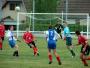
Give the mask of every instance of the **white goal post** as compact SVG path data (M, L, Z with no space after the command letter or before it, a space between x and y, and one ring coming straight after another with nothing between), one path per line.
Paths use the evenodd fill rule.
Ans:
M35 31L39 31L40 32L40 31L42 32L41 30L35 30L36 27L35 25L36 24L34 20L39 20L39 21L44 22L45 20L54 20L54 19L59 18L60 19L63 25L63 21L66 21L64 19L65 16L66 16L66 14L67 14L67 22L68 22L68 24L76 24L76 25L79 25L75 23L76 22L76 20L79 20L80 23L79 23L82 26L78 28L81 28L82 30L81 31L82 33L85 33L87 35L87 38L89 38L89 34L90 34L90 29L89 29L90 28L90 23L89 23L89 14L88 13L23 13L23 12L19 12L17 13L17 38L19 36L19 33L20 31L23 32L19 29L20 28L20 25L21 23L20 23L21 21L20 21L23 16L23 18L27 18L28 17L30 19L29 22L30 24L29 25L31 25L32 24L32 30L29 30L35 32ZM75 31L71 31L71 33L75 33ZM76 27L72 27L72 28L76 28ZM37 16L36 18L35 16ZM43 18L44 16L45 18ZM33 20L31 21L31 19ZM45 31L44 29L43 31ZM83 31L84 29L85 31ZM43 26L42 26L43 29ZM40 16L41 15L41 17ZM47 16L45 17L45 16ZM23 28L23 26L22 27ZM25 17L24 16L25 16ZM47 18L46 17L47 17ZM51 22L52 23L52 22ZM86 30L85 29L86 29ZM25 31L25 30L24 30Z

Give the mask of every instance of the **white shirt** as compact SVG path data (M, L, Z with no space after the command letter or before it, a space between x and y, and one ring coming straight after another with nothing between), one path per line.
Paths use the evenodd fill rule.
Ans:
M56 39L60 38L60 35L54 30L55 35L54 36L53 40L58 40ZM49 31L45 31L45 35L48 42L49 39Z
M15 40L14 33L12 31L8 30L7 36L9 40Z

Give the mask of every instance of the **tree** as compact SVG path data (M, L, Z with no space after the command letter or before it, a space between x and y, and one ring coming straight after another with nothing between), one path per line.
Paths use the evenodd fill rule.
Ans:
M59 0L35 0L35 12L38 13L53 13L57 12L56 7L57 9L57 1Z

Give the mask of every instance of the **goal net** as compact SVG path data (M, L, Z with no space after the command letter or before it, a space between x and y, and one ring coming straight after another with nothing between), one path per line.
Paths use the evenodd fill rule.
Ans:
M90 28L89 18L89 14L87 13L66 13L68 14L64 13L25 13L19 12L17 16L17 36L23 35L21 34L26 31L27 27L29 30L30 31L38 36L44 36L43 33L44 35L44 31L48 30L48 26L51 25L53 25L53 28L58 22L59 21L63 26L63 22L66 21L67 22L70 29L72 35L74 36L75 35L75 31L77 30L81 31L81 33L87 36L88 37L89 37L90 31L89 27ZM67 20L66 18L67 15Z

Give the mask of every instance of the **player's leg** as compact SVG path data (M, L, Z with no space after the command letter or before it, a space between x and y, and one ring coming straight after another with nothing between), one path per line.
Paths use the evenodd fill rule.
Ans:
M71 53L73 58L75 55L75 54L73 50L72 39L71 37L66 37L66 42L67 48Z
M18 51L18 45L13 46L15 47L15 56L19 56Z
M32 46L34 52L34 56L38 55L39 56L38 48L36 46L34 41L33 41L30 43L34 46Z
M90 56L88 56L89 54L90 47L89 44L86 48L85 52L84 53L84 59L89 60L90 60Z
M10 44L11 48L15 48L15 50L13 54L13 56L19 56L18 53L18 45L16 45L15 40L9 40L9 46Z
M70 47L69 45L70 51L73 57L75 56L75 52L73 50L73 45L71 45Z
M52 49L48 48L48 52L49 64L53 63L52 62L52 57L51 50Z
M82 52L80 55L80 58L82 62L84 65L84 66L88 66L88 63L86 61L85 56Z
M0 36L0 50L2 50L2 40Z
M59 35L60 33L61 40L62 38L62 33L60 31Z
M3 45L4 37L1 37L2 41L2 47L3 49Z
M53 49L53 52L57 60L59 65L61 65L61 63L60 56L57 54L56 49Z

